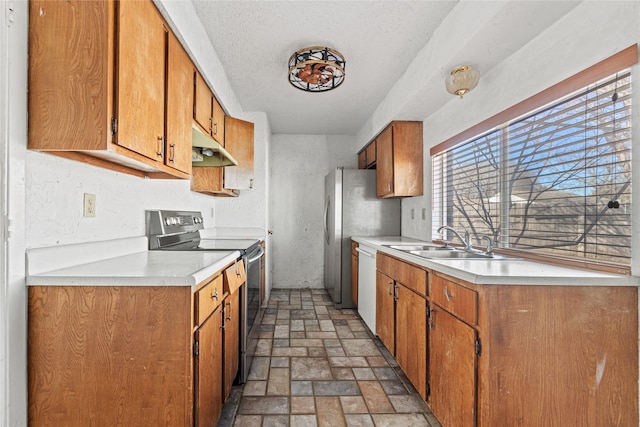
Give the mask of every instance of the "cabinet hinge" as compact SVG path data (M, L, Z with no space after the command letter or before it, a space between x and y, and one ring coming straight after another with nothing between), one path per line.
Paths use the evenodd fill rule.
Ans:
M118 125L117 123L117 119L114 117L112 117L111 120L111 130L112 136L116 134L117 132Z
M481 350L482 348L480 338L477 337L475 341L475 354L479 356L481 354Z
M194 356L198 356L199 354L199 343L196 339L196 341L194 341L193 350Z

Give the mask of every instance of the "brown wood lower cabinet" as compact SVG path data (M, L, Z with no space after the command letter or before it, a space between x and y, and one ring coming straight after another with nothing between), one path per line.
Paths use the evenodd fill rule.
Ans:
M515 285L477 285L377 252L377 333L444 427L547 426L565 427L638 426L638 289L634 287ZM427 286L424 297L421 290L426 282Z
M195 358L195 406L196 426L215 426L222 413L223 389L221 385L223 381L223 356L221 349L223 339L222 320L223 322L222 305L218 305L211 316L203 322L202 326L194 333L197 344L197 354Z
M426 289L426 272L416 267L379 253L377 257L376 296L376 332L389 351L394 355L398 363L421 396L426 400L427 384L427 330L427 305L425 296L416 293L413 289ZM412 281L407 287L404 283L411 277L417 278L418 283Z
M376 273L376 333L387 349L393 354L395 354L395 331L394 280L378 270ZM381 257L378 254L378 259Z
M223 404L237 375L239 362L239 286L231 293L223 292L223 274L230 271L234 280L246 278L242 263L238 262L219 272L194 289L190 286L32 286L28 288L28 417L30 426L197 426L215 426L220 418Z
M240 311L239 296L239 292L237 291L224 299L223 324L224 346L224 355L223 366L224 370L223 391L224 401L228 397L237 374L239 365L239 348L240 326L239 317Z
M356 241L352 241L351 272L351 295L353 303L357 308L358 302L358 281L359 255L357 251L359 245Z
M192 289L187 287L33 286L28 288L28 420L30 426L88 426L92 425L115 426L188 426L193 424L192 318Z
M431 328L429 333L430 396L428 402L434 414L444 426L471 427L475 425L476 415L475 405L476 385L476 364L477 356L475 350L476 333L474 329L447 312L438 308L433 309L430 320Z

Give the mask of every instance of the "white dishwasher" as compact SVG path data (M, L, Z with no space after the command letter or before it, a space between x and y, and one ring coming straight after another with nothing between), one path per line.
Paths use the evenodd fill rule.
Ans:
M358 259L358 312L372 333L376 335L376 249L372 247L360 244L357 250L359 254Z

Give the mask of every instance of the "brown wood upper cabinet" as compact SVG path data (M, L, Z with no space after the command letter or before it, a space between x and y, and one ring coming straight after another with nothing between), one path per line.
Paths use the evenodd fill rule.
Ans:
M394 121L378 135L375 141L376 145L376 161L377 195L380 198L419 196L423 194L423 141L422 132L423 126L422 122Z
M194 71L194 96L193 117L196 123L200 125L205 134L209 135L213 135L213 102L214 98L213 93L204 79L199 72Z
M364 146L358 154L358 169L376 169L376 141L374 140Z
M182 119L174 117L176 105L167 110L168 99L175 100L174 94L182 83L182 67L166 74L167 62L174 65L174 59L186 68L186 60L179 51L165 22L151 1L127 2L101 2L36 0L29 3L29 149L42 151L139 176L188 178L188 166L182 159L190 156L190 131L166 123L179 123ZM168 142L168 131L173 141Z
M253 184L254 134L254 124L249 122L226 116L226 150L233 155L238 162L238 166L224 167L193 167L191 185L191 190L206 194L224 197L235 197L239 195L239 190L252 188Z
M212 136L215 140L226 148L225 129L225 123L226 115L222 107L214 95L213 102L212 131Z
M193 65L189 56L173 33L168 33L167 97L166 132L166 145L165 164L191 175L191 137L192 120L191 110L193 103L193 92L191 88Z
M225 147L225 120L226 114L210 88L200 73L195 70L194 80L195 90L195 94L193 112L193 118L201 127L205 133L211 136L220 144Z

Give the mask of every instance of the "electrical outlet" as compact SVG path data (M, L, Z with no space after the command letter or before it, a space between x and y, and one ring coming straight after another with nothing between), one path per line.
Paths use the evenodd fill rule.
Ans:
M421 218L422 220L426 220L426 208L422 208L421 214Z
M92 218L96 216L96 195L94 194L84 193L83 213L83 217Z

